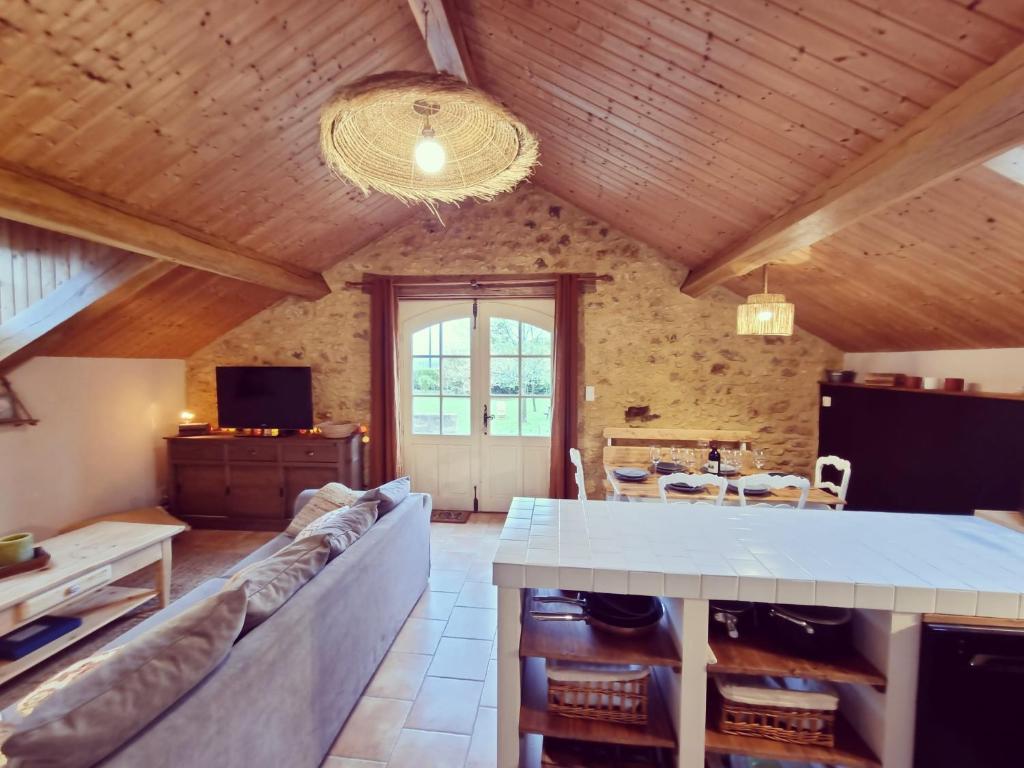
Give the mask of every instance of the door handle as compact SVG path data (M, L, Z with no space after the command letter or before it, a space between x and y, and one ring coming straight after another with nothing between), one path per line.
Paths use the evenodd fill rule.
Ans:
M978 669L987 669L998 672L1017 673L1017 674L1024 673L1024 657L986 654L974 654L968 662L970 667Z
M489 414L488 406L485 402L483 413L483 425L484 435L488 434L488 430L490 421L494 419L496 415Z

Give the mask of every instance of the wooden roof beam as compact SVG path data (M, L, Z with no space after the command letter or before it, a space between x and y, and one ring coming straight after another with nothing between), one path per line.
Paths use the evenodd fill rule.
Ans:
M464 34L459 21L455 0L409 0L410 6L436 69L455 76L470 84L477 84L477 79Z
M60 232L147 256L253 283L305 298L317 299L331 292L322 276L310 271L284 266L263 260L253 254L212 244L168 225L125 210L18 170L0 167L0 217Z
M954 90L889 137L827 179L791 207L739 243L716 255L690 274L679 290L696 297L721 283L771 262L780 261L795 250L806 248L861 219L1024 142L1024 44Z

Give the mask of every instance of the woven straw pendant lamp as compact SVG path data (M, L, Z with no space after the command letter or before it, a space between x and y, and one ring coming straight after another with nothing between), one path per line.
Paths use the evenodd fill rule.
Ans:
M359 187L365 193L375 190L409 203L422 202L435 211L439 203L456 203L470 197L485 200L511 190L531 173L538 160L538 141L518 119L485 93L450 75L407 72L392 72L366 78L344 88L322 111L320 124L321 152L329 168L339 177Z
M792 336L794 327L795 308L792 303L787 303L784 294L772 294L768 292L767 272L769 267L765 265L763 269L763 293L749 295L746 303L739 306L737 312L737 331L738 335Z

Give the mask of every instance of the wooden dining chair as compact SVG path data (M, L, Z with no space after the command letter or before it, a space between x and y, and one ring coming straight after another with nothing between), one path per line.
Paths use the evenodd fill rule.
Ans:
M702 500L679 498L675 498L670 502L667 492L667 486L674 483L684 483L691 486L702 486L713 485L718 488L718 494L712 505L717 506L723 506L728 483L726 478L718 475L705 473L701 474L692 474L680 472L667 475L659 476L658 485L661 501L665 503L682 503L686 504L709 503Z
M585 484L581 455L578 449L574 448L569 448L569 455L570 461L575 469L575 481L577 485L579 501L587 501L586 489Z
M806 503L810 488L810 481L806 478L794 475L781 476L766 474L755 474L738 477L735 482L738 493L740 506L757 506L780 507L803 509ZM773 490L785 488L795 488L801 491L798 503L782 503L756 502L748 505L744 490L750 486L767 486Z
M820 457L816 460L813 487L829 491L835 494L841 499L845 500L852 472L851 461L832 455ZM839 485L828 481L821 480L824 466L830 466L842 473ZM830 509L829 505L815 504L809 508L822 509ZM845 505L840 503L834 506L835 510L842 511Z

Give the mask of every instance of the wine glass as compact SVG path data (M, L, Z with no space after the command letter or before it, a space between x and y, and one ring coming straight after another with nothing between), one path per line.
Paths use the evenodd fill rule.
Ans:
M687 448L682 451L682 458L683 464L687 471L692 473L696 469L698 461L698 454L696 450L692 448Z
M661 449L657 446L651 445L649 451L650 449L650 459L652 464L656 470L657 465L661 459Z
M757 448L753 450L752 454L754 466L759 470L763 469L767 464L767 457L764 448Z

